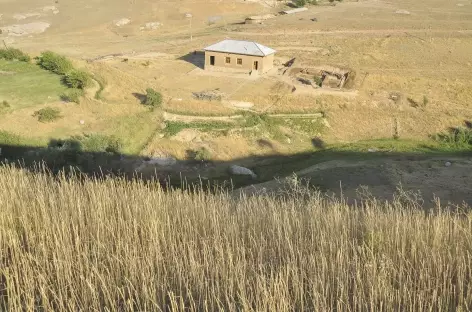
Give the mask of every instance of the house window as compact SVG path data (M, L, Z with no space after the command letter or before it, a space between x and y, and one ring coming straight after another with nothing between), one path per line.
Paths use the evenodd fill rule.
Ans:
M228 64L232 63L231 62L231 58L230 57L226 57L225 59L225 63Z
M242 58L238 58L237 61L237 65L242 65Z

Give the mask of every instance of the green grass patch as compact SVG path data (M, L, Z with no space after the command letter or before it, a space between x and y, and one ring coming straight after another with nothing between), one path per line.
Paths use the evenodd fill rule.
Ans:
M216 121L200 122L195 122L189 123L173 121L166 121L166 127L164 130L165 135L168 137L174 136L184 129L197 129L201 131L206 132L214 130L220 130L233 128L236 125L233 123Z
M9 74L0 74L0 96L2 101L4 100L8 102L12 110L24 108L46 103L60 100L60 95L66 91L67 87L63 85L59 76L44 70L34 64L23 62L0 60L0 70Z
M95 94L94 98L97 100L105 100L102 94L107 84L106 80L101 76L95 74L94 77L94 78L97 82L99 84L99 88Z
M92 152L107 152L116 154L121 152L123 146L122 141L115 136L110 136L99 134L87 134L82 137L76 137L77 141L80 142L83 151Z
M47 107L36 111L32 116L37 117L38 121L44 123L52 122L62 118L60 109L55 108Z
M81 99L84 95L84 91L81 89L68 89L68 90L61 94L61 99L65 101L80 104Z
M122 153L130 155L138 155L154 137L159 127L159 122L157 118L157 114L147 111L138 114L118 117L107 122L105 133L109 135L114 135L119 138L120 138L123 144Z

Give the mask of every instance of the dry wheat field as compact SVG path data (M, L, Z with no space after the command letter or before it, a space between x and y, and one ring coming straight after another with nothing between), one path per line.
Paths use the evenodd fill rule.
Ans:
M0 310L5 311L470 311L472 306L472 215L463 207L442 207L439 199L435 209L425 211L410 193L399 194L393 202L383 203L369 197L355 207L306 189L300 184L294 184L283 196L236 197L224 191L210 193L198 190L165 190L156 184L108 178L96 179L77 177L53 176L45 172L33 173L12 166L0 167Z

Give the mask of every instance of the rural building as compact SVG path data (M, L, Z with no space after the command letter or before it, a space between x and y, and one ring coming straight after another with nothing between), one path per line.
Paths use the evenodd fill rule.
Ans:
M275 50L255 42L236 40L223 40L204 49L205 53L205 70L222 70L252 73L264 73L273 68Z

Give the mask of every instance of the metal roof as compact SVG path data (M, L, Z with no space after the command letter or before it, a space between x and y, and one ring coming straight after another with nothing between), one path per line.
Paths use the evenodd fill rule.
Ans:
M206 51L212 51L217 52L239 54L243 55L260 56L266 56L275 53L276 51L270 48L255 42L250 41L234 40L230 40L228 39L209 46L204 49Z

